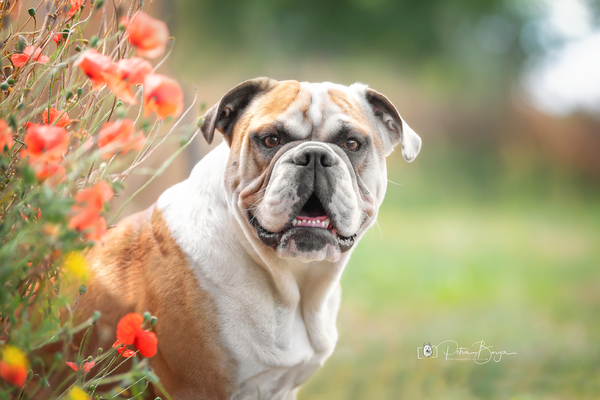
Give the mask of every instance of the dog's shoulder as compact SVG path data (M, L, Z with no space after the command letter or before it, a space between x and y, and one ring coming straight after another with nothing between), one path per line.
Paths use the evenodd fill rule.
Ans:
M125 218L109 231L105 243L97 246L90 252L88 259L93 271L93 275L81 305L87 315L97 309L103 313L98 326L113 335L119 319L129 312L141 313L148 311L159 319L155 328L159 343L159 353L149 361L161 380L163 385L172 395L181 390L194 390L195 395L204 392L203 398L227 398L235 381L232 376L235 366L227 350L222 344L218 321L218 313L214 300L203 288L190 266L188 259L176 242L160 210L154 206ZM192 366L188 360L195 360ZM186 394L180 393L186 399Z

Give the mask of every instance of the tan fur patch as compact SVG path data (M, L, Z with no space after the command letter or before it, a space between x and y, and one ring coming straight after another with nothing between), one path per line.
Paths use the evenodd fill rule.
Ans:
M77 311L77 319L82 320L90 316L97 309L103 314L96 325L87 349L95 352L98 346L108 349L116 339L116 326L121 317L130 312L142 313L148 311L159 319L155 329L158 339L158 354L149 360L166 390L176 399L227 399L234 391L234 362L221 342L216 305L213 300L201 287L184 254L174 240L160 212L153 207L124 219L113 229L109 230L106 243L93 249L89 257L95 273L88 285L88 291L81 298Z
M365 133L373 130L371 123L365 114L359 103L353 98L341 91L336 89L328 89L328 94L331 100L347 115L354 119L361 129L363 129ZM384 145L382 138L378 135L373 135L373 144L378 150L383 151ZM377 129L375 126L375 132Z

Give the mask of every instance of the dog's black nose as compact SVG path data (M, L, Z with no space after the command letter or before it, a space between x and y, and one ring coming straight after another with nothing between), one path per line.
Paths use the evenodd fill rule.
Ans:
M301 166L311 166L315 162L319 164L324 167L330 167L336 164L336 159L333 155L332 152L327 149L320 147L312 147L312 146L303 149L297 152L293 157L293 161L296 165Z

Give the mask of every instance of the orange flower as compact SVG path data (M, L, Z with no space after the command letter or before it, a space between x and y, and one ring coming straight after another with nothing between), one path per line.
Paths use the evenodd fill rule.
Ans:
M13 145L14 143L12 135L12 131L9 126L8 126L4 120L0 119L0 153L1 155L4 151L5 145L9 150Z
M125 25L129 36L129 42L137 47L137 54L143 57L150 58L156 58L164 53L169 38L169 34L167 26L164 22L153 18L140 10L131 20L125 17L120 20Z
M106 159L118 153L125 154L131 150L141 150L145 141L145 137L141 131L136 133L133 121L127 119L126 119L115 122L110 122L106 123L99 133L98 142L98 146L101 151L101 157Z
M117 71L117 66L110 57L100 54L97 50L91 49L83 53L77 60L75 65L82 69L85 74L92 80L94 89L100 89L106 84L118 78Z
M100 215L103 204L111 199L113 195L112 189L108 183L101 181L92 187L81 190L75 197L75 203L71 210L73 215L69 222L69 228L81 231L86 231L86 237L91 240L102 241L106 233L106 220Z
M127 346L121 343L117 340L112 346L113 348L117 348L117 352L124 357L128 358L129 357L136 357L136 353L132 350L127 348Z
M148 61L138 57L131 57L133 58L120 60L117 64L117 71L114 79L109 80L109 88L122 100L130 104L137 104L134 95L131 89L130 85L143 83L144 79L147 74L153 73L154 69Z
M144 85L144 101L145 115L147 116L155 110L158 115L162 120L168 116L176 117L180 115L183 109L183 93L177 81L159 74L149 74L145 76Z
M69 116L66 111L62 110L56 110L55 108L51 107L49 111L45 109L42 115L42 120L45 124L49 125L53 125L60 127L65 127L70 124L74 120L69 119ZM48 119L48 115L51 117Z
M69 141L68 133L64 128L56 126L51 126L36 124L29 124L24 139L27 148L20 152L21 158L29 157L31 164L35 165L50 162L57 162L66 154Z
M0 360L0 377L13 386L22 387L25 385L27 376L28 360L22 351L15 347L6 344L2 352L2 360Z
M153 357L157 351L157 339L155 333L147 330L142 330L142 324L144 320L143 316L137 313L129 313L120 320L117 326L117 341L124 344L129 345L133 344L144 357Z
M81 7L84 1L85 0L70 0L71 7L67 15L68 19L73 17L76 13Z
M66 366L67 365L75 371L83 370L83 372L87 372L93 368L95 364L94 360L90 362L88 362L84 363L82 367L80 368L81 367L77 364L73 362L66 362Z
M34 46L27 46L24 50L22 54L13 54L11 57L11 61L15 67L21 67L25 65L29 59L29 58L33 58L33 60L38 62L42 64L47 64L50 60L49 56L41 55L42 49Z

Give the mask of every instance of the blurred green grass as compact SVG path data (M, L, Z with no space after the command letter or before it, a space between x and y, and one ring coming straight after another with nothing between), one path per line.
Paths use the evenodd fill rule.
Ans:
M396 153L388 166L390 185L378 219L379 225L366 234L355 251L342 279L343 298L338 323L340 338L335 353L300 392L300 399L595 399L600 398L600 267L600 208L596 186L587 183L574 172L552 167L552 162L521 160L473 152L466 158L456 148L451 151L430 148L413 164L404 164ZM417 358L417 348L425 342L436 344L451 339L466 348L481 339L498 350L519 353L482 365L469 361Z

